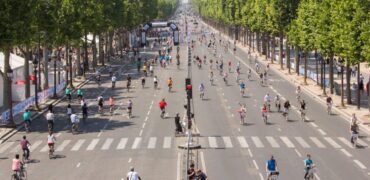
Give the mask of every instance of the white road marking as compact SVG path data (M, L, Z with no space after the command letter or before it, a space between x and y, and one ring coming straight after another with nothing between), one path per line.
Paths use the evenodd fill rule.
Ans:
M204 158L204 154L202 150L200 153L201 162L203 169L203 171L206 175L207 169L206 171L206 166Z
M97 136L98 137L100 137L102 133L102 131L101 129Z
M101 150L108 150L113 141L113 138L107 138L102 147Z
M317 124L313 122L309 123L314 127L317 128L318 126L319 125L315 125Z
M7 142L2 145L4 146L1 146L0 151L0 153L3 153L10 147L15 143L13 142Z
M238 136L237 138L241 147L244 148L248 148L249 146L246 140L243 136Z
M350 141L349 142L346 138L342 137L338 137L339 140L346 145L351 148L353 148L353 146Z
M294 149L298 156L301 157L302 157L301 153L296 149Z
M301 137L295 137L296 141L304 148L309 148L310 147L306 141Z
M335 148L341 148L341 146L335 142L332 138L328 137L324 137L325 140L331 145Z
M71 151L78 151L83 144L86 140L85 139L82 139L78 140L72 148Z
M322 143L320 143L322 142L317 139L319 138L314 137L310 137L311 141L318 147L321 148L325 148L326 146Z
M128 162L129 164L132 160L132 158L129 158Z
M276 140L272 137L270 136L266 136L267 141L268 141L273 148L279 148L280 147Z
M222 137L223 140L226 148L232 148L233 146L231 140L231 138L229 137Z
M360 138L357 138L358 144L361 146L368 146L368 144Z
M216 137L208 137L209 142L209 146L212 148L217 148L217 144Z
M157 138L155 137L150 137L149 142L147 148L150 149L154 149L156 144Z
M58 133L57 134L56 132L55 137L59 137L62 133L60 132Z
M150 112L149 110L147 114L149 117Z
M354 163L356 164L362 169L367 169L367 168L364 164L359 161L359 160L356 159L352 161L356 162Z
M144 122L142 126L142 128L145 128L146 123Z
M37 141L36 141L31 145L30 150L32 153L42 142L43 141L39 140Z
M148 116L147 116L144 121L146 122L148 120Z
M254 159L253 162L255 166L256 169L259 170L259 168L256 161Z
M264 180L264 178L262 174L263 173L259 173L259 176L261 180Z
M81 163L79 162L76 166L77 168L80 167Z
M279 138L285 143L288 148L294 148L295 146L294 145L287 137L283 136Z
M89 151L93 150L98 143L99 141L99 139L93 139L89 145L88 146L86 150Z
M16 147L15 145L11 151L9 152L14 153L15 153L21 150L20 149L20 148L17 144Z
M65 140L62 142L63 143L59 145L61 146L57 146L59 147L54 151L63 151L63 149L72 141L70 140Z
M248 149L249 156L252 157L253 157L253 155L250 149Z
M163 148L165 149L169 149L171 146L171 137L165 137L164 139Z
M322 129L318 129L319 132L324 136L326 136L326 134Z
M179 151L177 159L177 173L176 180L181 180L181 154Z
M49 150L49 146L47 145L46 145L39 151L42 152L47 152Z
M136 149L139 148L140 143L142 139L141 137L136 137L132 146L132 149Z
M118 143L120 144L118 144L116 149L124 149L126 146L128 139L129 138L121 138L120 142Z
M352 154L351 154L347 151L345 149L341 149L341 153L342 151L346 156L351 157L352 157Z
M252 140L257 148L263 148L264 146L259 138L255 136L250 137L252 138Z

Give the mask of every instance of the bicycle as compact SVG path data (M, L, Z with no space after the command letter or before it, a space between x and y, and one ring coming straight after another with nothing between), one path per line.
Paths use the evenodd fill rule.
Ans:
M315 179L316 165L312 164L310 170L309 168L308 173L306 177L305 176L305 180L314 180Z
M204 97L204 91L201 91L200 93L200 97L203 101Z
M131 118L132 116L132 108L127 107L129 108L127 108L128 117Z
M18 171L14 171L14 172L11 177L12 180L26 180L27 178L27 173L26 168L22 163L20 170Z
M267 114L263 112L262 115L263 120L266 125L267 123Z
M28 151L24 150L23 149L23 153L21 162L24 164L25 164L30 160L27 158L29 154L28 155Z
M25 129L26 133L29 133L30 131L30 125L29 121L25 121L24 124Z
M327 103L327 111L328 115L331 115L332 113L332 104L331 103Z
M74 135L78 133L78 123L73 123L71 129L72 134Z
M304 123L306 121L305 114L305 110L301 109L300 110L301 119Z
M162 108L161 111L160 117L163 119L165 118L165 108Z
M245 116L246 116L245 112L240 112L240 124L243 125L245 124Z
M48 152L49 159L53 159L54 157L54 145L50 145L49 148L49 154Z
M268 175L267 180L277 180L278 178L279 172L277 171L272 171L268 173Z

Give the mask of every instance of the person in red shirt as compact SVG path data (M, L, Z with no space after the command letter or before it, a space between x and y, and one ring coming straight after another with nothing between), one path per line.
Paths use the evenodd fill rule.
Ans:
M20 142L21 147L24 154L26 160L29 160L30 152L29 148L27 147L31 145L30 143L26 138L26 136L23 136L23 138Z
M162 111L164 110L167 105L167 104L164 98L159 102L159 106Z

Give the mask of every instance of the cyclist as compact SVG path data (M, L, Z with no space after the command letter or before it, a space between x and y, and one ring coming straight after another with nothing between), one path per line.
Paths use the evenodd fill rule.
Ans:
M202 82L199 86L200 96L201 100L202 98L203 100L205 87Z
M131 99L128 100L127 108L129 116L131 116L132 113L133 103Z
M144 88L146 79L144 78L146 77L142 77L141 81L142 87L143 88Z
M83 96L82 90L79 88L77 90L77 95L80 100L82 100Z
M275 106L278 110L279 113L281 108L280 100L280 96L278 95L277 94L274 100L275 102Z
M70 117L70 118L72 125L72 130L73 130L77 131L78 129L79 119L77 115L76 114L72 114Z
M245 117L246 113L246 106L247 105L243 104L244 105L240 104L240 108L239 108L238 112L240 116L240 123L243 124L244 124Z
M262 108L261 109L262 117L265 123L267 124L267 116L268 110L266 104L263 104Z
M127 82L127 90L129 91L131 83L131 79L132 79L130 75L128 73Z
M264 83L263 73L261 73L259 74L260 78L260 85L262 86Z
M214 81L213 77L214 75L213 71L210 71L210 80L212 86L213 84L213 79Z
M96 73L96 79L99 85L100 85L101 78L101 74L99 70L97 70Z
M47 137L47 141L49 148L49 153L51 153L51 155L54 151L54 147L56 140L56 139L52 131L50 131Z
M161 117L163 117L165 112L165 108L167 105L167 104L164 98L159 102L159 106L161 110Z
M147 76L147 67L146 63L144 63L143 68L144 76Z
M271 99L269 95L269 93L267 93L264 97L264 104L268 107L268 111L270 111L270 105Z
M275 160L273 155L271 155L271 157L266 163L266 167L265 167L267 175L267 179L269 179L272 175L276 175L280 174L278 172L278 166L276 160Z
M110 67L108 68L110 77L112 77L113 71L112 66L108 66Z
M240 66L240 61L237 62L236 71L240 73L241 65Z
M326 98L327 107L327 111L330 116L331 114L331 110L333 102L332 98L329 96Z
M150 64L149 69L151 75L155 74L154 73L154 69L152 64Z
M259 72L259 63L257 61L255 64L255 68L257 73Z
M109 99L110 113L112 116L113 114L114 106L115 104L113 96L110 96Z
M30 153L29 146L31 146L30 142L26 139L26 136L23 136L23 138L20 142L21 147L23 152L23 155L26 161L30 160L29 159Z
M167 82L168 86L168 91L170 92L172 88L173 82L172 78L170 77Z
M115 75L113 75L111 79L112 81L112 89L115 88L116 81L117 79Z
M86 103L84 103L82 107L82 113L83 121L84 123L87 118L88 116L88 108Z
M46 118L47 122L49 128L50 127L49 131L50 130L53 131L54 125L54 113L51 111L50 111L46 114Z
M130 170L127 174L126 180L141 180L141 178L137 172L135 170L134 172L134 167L130 167Z
M230 60L229 60L228 64L228 68L229 74L231 71L231 66L232 64Z
M100 95L97 100L98 100L99 112L102 113L103 111L103 104L104 100L102 96Z
M307 175L308 175L310 170L311 170L313 165L313 161L311 159L311 155L309 154L307 154L307 159L304 160L305 172L304 179L306 179Z
M227 79L228 75L226 71L223 76L223 80L225 83L226 85L227 83Z
M350 125L351 139L350 138L351 143L355 146L353 147L356 147L356 144L359 133L359 128L357 122L357 120L352 120Z
M67 115L69 118L72 113L72 108L70 104L68 104L67 107ZM67 119L67 123L70 124L70 121L68 117Z
M72 99L71 94L71 89L68 87L66 87L65 92L66 97L67 96L69 101L71 101L71 97Z
M22 168L23 164L19 158L19 154L16 154L14 159L12 161L12 169L15 173L17 178L18 176L19 178L19 176L21 170L21 166Z
M249 81L251 78L251 69L249 67L248 72L248 77L247 75Z
M26 129L30 129L29 128L31 125L31 116L30 118L31 115L29 109L25 109L27 110L23 113L23 118Z
M290 105L291 107L289 100L288 100L284 102L284 113L283 114L286 118L286 120L288 120L288 116Z
M153 80L154 84L154 88L157 89L158 85L158 80L157 76L154 76Z
M300 109L301 117L303 121L307 121L305 120L306 108L306 104L304 100L303 99L300 103Z
M246 86L244 82L242 82L239 84L240 88L240 92L242 97L243 97L245 92L245 88Z

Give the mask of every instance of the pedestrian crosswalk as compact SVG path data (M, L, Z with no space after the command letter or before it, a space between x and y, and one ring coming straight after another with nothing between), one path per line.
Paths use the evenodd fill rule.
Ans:
M263 137L257 136L238 136L234 137L228 136L210 136L208 137L199 137L199 142L203 148L212 149L246 148L305 148L303 149L312 148L317 148L321 149L330 148L334 149L353 148L353 147L348 138L342 137L302 137L298 136L294 137L282 136L267 136ZM146 149L150 150L155 149L167 149L176 148L175 137L165 136L167 137L151 137L147 138L139 137L105 138L66 140L60 140L56 143L55 150L56 152L69 151L73 152L82 151L89 151L128 150L133 150ZM0 153L16 153L21 151L19 143L15 142L6 142L0 145ZM38 140L33 142L30 148L30 152L47 152L49 148L45 140ZM367 148L368 146L364 139L358 142L363 147Z

